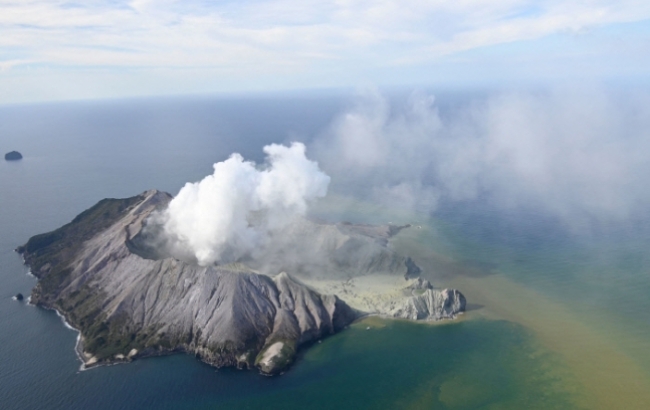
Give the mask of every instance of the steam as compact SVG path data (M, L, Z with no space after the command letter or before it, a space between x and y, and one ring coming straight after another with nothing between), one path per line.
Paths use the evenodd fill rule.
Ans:
M294 143L289 146L273 144L264 147L267 162L261 169L235 152L225 161L214 164L214 173L195 183L187 183L170 203L168 208L160 215L165 233L172 239L173 247L189 253L202 265L218 262L236 261L263 246L273 233L283 229L296 217L305 215L310 201L326 195L330 178L320 170L317 163L308 159L305 154L306 149L303 143Z
M466 102L442 113L434 97L423 93L413 93L401 107L372 89L360 95L355 104L333 122L332 126L314 142L314 149L321 165L335 181L335 188L362 194L376 202L428 212L435 211L442 201L449 203L480 200L503 209L530 209L553 216L569 225L588 221L622 221L644 212L650 204L650 194L645 181L650 172L647 154L650 150L650 97L640 92L619 93L597 88L587 89L557 89L541 92L500 93Z
M319 163L307 159L305 145L298 143L285 146L275 144L264 147L266 162L260 167L236 154L214 166L214 173L195 183L186 184L154 224L164 232L165 247L175 256L186 255L202 264L275 257L287 259L299 248L297 257L319 259L302 248L291 235L300 230L295 221L306 214L310 202L327 194L331 176L334 189L384 205L434 213L441 203L450 204L472 201L506 209L525 209L554 217L571 228L589 223L630 221L650 207L650 194L646 180L650 170L647 154L650 150L650 98L642 93L617 94L600 89L580 90L557 89L535 93L501 93L466 101L445 112L431 95L414 92L402 106L373 90L361 95L350 109L337 117L328 129L312 141L311 149Z

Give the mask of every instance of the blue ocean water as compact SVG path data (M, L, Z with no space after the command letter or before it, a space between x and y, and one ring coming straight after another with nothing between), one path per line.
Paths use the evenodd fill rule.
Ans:
M293 368L280 377L267 378L250 371L223 369L218 371L187 355L153 358L81 372L73 349L77 333L65 327L56 314L10 299L18 292L28 295L35 282L13 250L31 236L57 228L104 197L127 197L155 187L175 194L186 181L195 181L210 173L212 164L236 152L259 162L262 158L261 146L271 142L308 141L324 129L348 102L345 95L277 95L242 98L164 99L69 103L0 107L0 151L18 150L25 156L21 162L0 162L0 393L0 407L12 409L127 408L432 408L465 409L488 408L577 408L590 384L582 381L579 364L574 368L566 364L565 351L546 341L543 327L503 314L481 315L493 307L484 305L459 322L433 326L376 320L359 324L306 350ZM423 242L455 260L438 271L444 276L462 275L473 284L492 276L533 291L577 314L580 323L606 333L616 330L622 342L616 347L647 371L650 367L647 350L650 334L648 237L645 229L585 238L571 235L541 219L492 213L470 207L442 210L428 221L437 234Z

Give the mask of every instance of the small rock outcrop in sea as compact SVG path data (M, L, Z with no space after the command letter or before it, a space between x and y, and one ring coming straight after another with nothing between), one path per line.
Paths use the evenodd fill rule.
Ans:
M22 293L17 293L14 297L14 299L18 301L22 301L24 299L24 295L23 297Z
M38 279L31 296L31 303L58 311L80 334L77 350L86 367L175 352L187 352L214 366L256 367L264 374L279 374L292 363L300 346L322 339L341 330L357 318L368 313L417 320L436 320L454 317L465 309L465 298L456 290L435 290L428 281L421 278L404 281L404 277L419 275L420 269L411 258L401 256L387 246L390 237L406 227L341 224L321 224L301 219L273 238L272 243L255 259L224 265L201 266L172 256L148 236L157 232L151 214L167 206L172 197L166 193L154 190L127 199L104 199L57 230L35 236L17 249ZM377 271L401 283L395 296L372 311L359 311L335 295L352 296L347 291L357 278L372 279ZM335 292L315 290L311 281L333 281Z
M22 159L23 158L22 154L16 151L12 151L10 152L5 154L5 160L9 161L13 161Z

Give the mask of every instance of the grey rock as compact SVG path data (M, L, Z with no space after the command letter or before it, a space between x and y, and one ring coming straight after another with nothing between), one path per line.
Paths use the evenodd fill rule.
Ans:
M414 320L430 320L453 319L458 314L465 311L466 299L458 290L452 289L437 290L433 289L426 289L422 294L409 297L405 299L390 311L388 314L393 317Z
M257 253L247 262L251 267L264 273L286 271L295 276L312 279L347 279L357 276L381 273L406 277L414 269L420 271L414 261L390 249L387 242L389 238L408 226L396 227L392 225L374 226L345 223L333 224L319 223L299 217L285 229L273 238L272 242Z
M14 161L19 160L23 158L22 154L16 151L12 151L10 152L5 154L5 160L10 161Z
M421 273L421 268L415 264L415 263L409 256L405 261L406 271L404 275L405 279L410 279L419 277Z
M422 290L433 289L433 287L429 281L420 277L413 281L413 283L408 286L407 289L413 291Z

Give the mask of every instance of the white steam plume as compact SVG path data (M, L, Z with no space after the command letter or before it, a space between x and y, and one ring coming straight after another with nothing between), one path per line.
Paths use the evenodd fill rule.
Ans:
M166 211L161 215L165 232L171 237L175 247L191 253L202 266L218 261L225 262L235 261L263 245L273 232L281 229L291 222L294 217L305 215L309 201L326 195L330 178L320 170L317 163L308 159L305 154L305 146L301 143L293 143L289 147L274 144L264 147L267 163L263 169L258 169L253 162L245 161L241 155L235 153L225 161L214 164L214 173L195 183L187 183L170 203Z
M554 216L570 225L591 221L622 221L646 211L650 203L650 192L647 188L647 179L650 174L650 94L642 91L617 91L595 87L588 89L554 89L542 92L498 93L461 104L442 115L433 97L420 93L413 93L404 107L398 107L374 90L363 94L354 107L339 117L314 143L315 155L325 171L335 179L338 189L348 190L391 206L397 205L432 212L440 201L470 201L480 199L498 207L531 209Z

